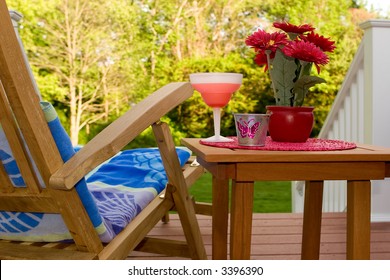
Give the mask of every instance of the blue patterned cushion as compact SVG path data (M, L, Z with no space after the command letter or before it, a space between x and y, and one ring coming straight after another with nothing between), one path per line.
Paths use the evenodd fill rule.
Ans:
M43 111L50 130L59 151L63 161L65 162L69 160L75 153L75 151L68 135L63 127L53 106L48 102L41 102L41 107ZM76 184L76 189L85 208L92 222L95 227L99 227L102 223L102 219L98 213L97 207L87 187L84 178Z

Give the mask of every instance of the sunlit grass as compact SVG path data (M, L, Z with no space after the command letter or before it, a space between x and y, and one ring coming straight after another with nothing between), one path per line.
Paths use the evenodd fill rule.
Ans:
M255 182L254 207L254 212L259 213L286 213L291 212L291 182L284 182L274 181L270 182ZM211 184L211 174L206 173L190 188L190 193L195 197L196 201L205 202L211 202L212 195Z

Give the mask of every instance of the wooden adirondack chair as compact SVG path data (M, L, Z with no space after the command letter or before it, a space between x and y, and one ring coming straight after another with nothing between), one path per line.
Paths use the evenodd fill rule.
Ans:
M39 104L39 98L35 91L13 29L7 6L4 0L0 0L0 99L1 123L21 173L26 184L26 188L15 188L0 163L0 211L40 212L45 213L60 213L73 238L71 243L40 243L0 240L0 259L123 259L134 249L197 259L207 259L194 208L194 204L188 193L187 186L196 180L204 171L200 168L181 169L168 125L159 121L162 116L192 95L193 89L189 83L175 83L169 84L149 96L132 109L114 122L88 143L67 162L63 163ZM127 144L150 125L152 125L168 179L168 183L164 193L159 195L122 231L108 244L102 243L74 187L76 183L97 166L116 154ZM187 242L146 238L147 233L173 208L179 213ZM46 187L41 188L24 143L28 148Z

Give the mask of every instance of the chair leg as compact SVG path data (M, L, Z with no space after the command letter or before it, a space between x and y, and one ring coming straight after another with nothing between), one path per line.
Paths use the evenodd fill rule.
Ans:
M207 257L203 242L203 241L193 205L192 200L190 199L188 194L186 195L180 192L180 190L176 190L172 195L183 229L189 248L191 257L193 259L207 259Z
M162 218L162 222L165 223L169 223L170 219L169 212L166 212L164 216Z
M176 209L179 215L190 252L191 257L194 259L207 259L204 245L197 219L195 213L193 202L188 192L188 190L184 176L182 172L178 172L181 168L177 155L174 143L168 125L162 122L153 124L153 131L157 141L169 183L172 187L172 195Z

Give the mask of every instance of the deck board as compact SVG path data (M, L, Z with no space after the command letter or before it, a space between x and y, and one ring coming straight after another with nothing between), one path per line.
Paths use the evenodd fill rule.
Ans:
M301 242L302 232L302 214L291 213L265 214L255 213L253 217L251 259L266 260L296 260L300 259ZM321 246L320 259L329 260L339 260L346 259L346 213L324 213L322 223ZM371 224L371 259L378 260L390 260L390 222L377 222ZM171 214L169 224L159 223L151 232L148 236L158 237L162 237L185 240L177 214ZM211 217L198 215L198 219L206 249L207 255L211 260ZM157 255L140 252L132 252L127 259L175 259Z

